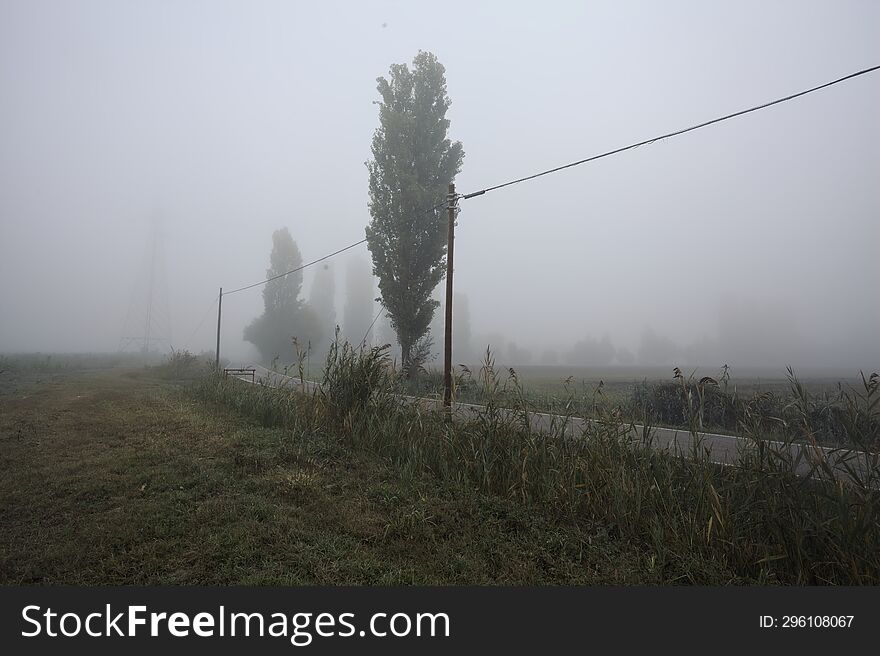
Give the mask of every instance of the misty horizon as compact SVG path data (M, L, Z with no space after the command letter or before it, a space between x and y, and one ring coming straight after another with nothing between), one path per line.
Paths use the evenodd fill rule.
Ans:
M450 31L429 5L395 2L321 5L178 3L34 2L0 6L0 268L0 352L115 352L138 326L153 260L154 292L164 284L154 326L175 349L214 351L217 293L259 281L266 275L274 230L287 226L306 263L362 239L368 222L366 161L378 122L376 81L392 64L409 63L419 50L432 51L446 68L451 139L462 141L466 157L455 187L463 194L755 105L880 63L873 27L880 24L880 6L872 3L742 3L730 8L693 3L652 6L556 3L549 9L497 3L449 5L450 16L468 16ZM470 337L456 344L455 362L474 361L490 344L499 361L513 364L774 367L880 369L879 275L880 73L864 76L773 108L460 203L455 252L455 291L467 305L465 326L456 306L456 330ZM243 338L244 328L263 310L259 286L223 299L222 355L235 360L254 360L258 352ZM363 245L327 261L336 299L321 311L345 329L347 274L364 279L370 255ZM308 301L320 266L305 269L302 291ZM440 307L432 325L435 354L442 346ZM373 344L390 334L383 316L371 330ZM154 225L162 252L153 259ZM375 278L361 285L378 297Z

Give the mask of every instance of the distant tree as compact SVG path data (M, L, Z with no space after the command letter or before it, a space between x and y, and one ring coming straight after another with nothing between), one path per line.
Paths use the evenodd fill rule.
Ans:
M369 207L372 219L366 230L367 243L372 255L374 273L379 279L381 298L400 343L404 367L408 368L415 343L426 336L437 304L430 295L445 274L446 214L442 207L430 212L425 210L442 202L447 192L447 186L460 170L464 154L460 141L453 143L446 137L450 121L445 116L450 104L446 91L445 69L432 53L420 51L414 59L412 71L405 63L390 66L390 79L378 78L380 124L373 136L371 161L367 162L369 173Z
M316 271L311 287L309 298L309 303L317 318L321 331L321 341L325 343L328 339L332 340L335 334L336 322L335 299L335 272L331 265L325 264Z
M297 272L269 281L263 288L264 312L244 329L244 339L257 347L263 360L268 362L277 357L285 361L291 361L295 353L291 339L296 338L305 346L316 339L320 333L318 320L314 312L300 297L303 279L302 272ZM303 265L301 255L287 228L273 232L273 246L270 258L270 265L266 272L267 279L277 276Z
M600 341L592 337L587 337L577 342L573 347L569 357L570 361L574 364L581 366L605 366L610 365L615 356L615 350L609 338L606 334Z
M345 302L343 310L343 332L347 340L354 345L358 345L365 340L370 344L370 325L377 311L374 307L373 295L374 291L374 283L369 263L359 256L350 258L347 263L346 270Z
M265 285L262 292L266 311L271 312L285 308L292 307L298 304L303 282L303 274L301 270L286 276L272 280ZM274 231L272 236L273 246L270 256L270 265L266 272L266 277L271 278L300 267L302 263L301 254L287 227Z

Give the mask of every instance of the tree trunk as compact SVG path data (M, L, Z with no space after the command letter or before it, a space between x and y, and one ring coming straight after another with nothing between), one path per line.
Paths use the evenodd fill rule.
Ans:
M412 342L407 339L399 337L401 348L401 365L404 373L407 378L411 378L412 373L411 370L411 364Z

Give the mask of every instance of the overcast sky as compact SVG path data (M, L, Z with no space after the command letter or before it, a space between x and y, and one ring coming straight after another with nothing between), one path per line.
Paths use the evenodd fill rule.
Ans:
M160 219L172 342L196 350L213 348L213 317L196 329L221 285L231 289L264 277L273 230L287 225L307 262L362 238L368 216L366 159L378 120L376 78L423 49L433 51L446 67L452 138L462 141L466 155L456 188L472 191L774 99L880 63L880 3L871 1L779 2L360 2L0 1L0 351L115 351L125 330L126 314L143 278L152 218ZM468 296L474 336L500 335L538 353L547 347L563 352L579 339L608 335L615 346L636 350L648 329L683 346L704 340L750 340L761 363L825 364L868 368L880 366L880 80L879 71L776 107L463 202L456 242L456 289ZM224 344L231 355L249 356L241 329L263 309L257 289L224 299ZM335 262L341 293L346 259Z

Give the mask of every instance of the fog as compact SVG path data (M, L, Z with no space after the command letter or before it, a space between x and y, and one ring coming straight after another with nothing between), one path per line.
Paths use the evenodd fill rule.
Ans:
M214 349L217 290L241 287L265 277L274 230L287 226L307 263L365 237L370 139L378 124L376 80L395 63L409 63L420 49L433 52L446 69L451 139L461 140L466 154L456 190L467 193L768 101L880 63L880 4L873 2L547 2L60 2L0 2L0 351L113 351L144 332L141 320L152 260L166 282L156 305L154 336L195 352ZM456 348L480 353L490 343L512 363L600 363L630 364L719 364L874 369L880 368L880 78L879 71L759 112L461 202L456 236L455 288L466 309L468 342ZM304 271L303 294L335 288L335 306L320 308L353 337L380 307L346 298L346 289L377 296L376 281L355 282L370 272L366 244ZM260 287L223 297L223 354L234 359L255 358L256 350L241 337L245 326L263 311ZM374 342L391 333L382 316L369 331Z

